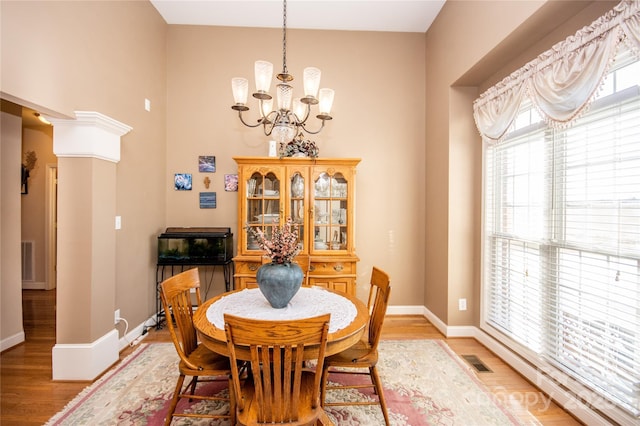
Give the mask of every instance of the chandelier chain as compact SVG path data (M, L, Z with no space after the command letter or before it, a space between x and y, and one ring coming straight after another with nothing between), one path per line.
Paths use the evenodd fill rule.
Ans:
M287 9L286 0L284 0L283 3L283 69L282 73L284 74L288 74L288 72L286 64L286 25Z

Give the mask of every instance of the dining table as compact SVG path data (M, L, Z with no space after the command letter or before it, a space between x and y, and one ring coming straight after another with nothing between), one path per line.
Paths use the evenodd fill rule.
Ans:
M273 308L262 294L258 288L236 290L223 293L205 301L194 313L194 323L200 342L214 352L229 356L224 325L224 314L229 314L244 318L267 320L287 321L308 318L331 313L325 356L338 353L352 346L361 339L369 318L368 310L365 304L355 296L341 292L319 287L301 287L286 307L279 309ZM250 359L248 348L236 347L236 354L239 359ZM305 359L317 358L317 348L305 348Z

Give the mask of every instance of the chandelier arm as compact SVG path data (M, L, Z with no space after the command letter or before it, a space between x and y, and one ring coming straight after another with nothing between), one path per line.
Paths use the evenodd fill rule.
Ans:
M242 123L246 126L252 128L254 128L259 126L264 123L262 123L262 118L258 120L257 124L253 125L248 123L243 119L242 115L242 111L238 111L239 118Z
M276 121L266 121L263 126L264 133L266 136L270 136L271 135L276 123L274 122Z
M299 123L299 127L301 127L306 133L313 134L318 134L323 129L325 124L325 120L321 120L321 127L316 131L312 131L307 129L305 125L305 123Z
M301 124L307 123L306 122L309 117L311 109L311 107L308 103L306 106L305 113L305 115L303 119L299 119L298 122Z

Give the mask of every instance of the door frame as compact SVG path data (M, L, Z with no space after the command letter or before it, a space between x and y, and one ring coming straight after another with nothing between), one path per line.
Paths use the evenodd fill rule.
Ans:
M51 290L56 288L57 278L56 270L57 260L57 184L58 166L55 162L46 164L45 215L45 290Z

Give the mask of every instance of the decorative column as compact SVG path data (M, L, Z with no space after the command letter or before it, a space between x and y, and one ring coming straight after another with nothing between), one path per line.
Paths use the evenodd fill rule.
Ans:
M76 120L51 120L54 126L53 150L58 159L58 221L56 342L52 352L53 380L93 380L119 359L118 331L114 327L116 260L115 216L116 212L116 165L120 159L120 139L132 128L96 112L76 111Z

